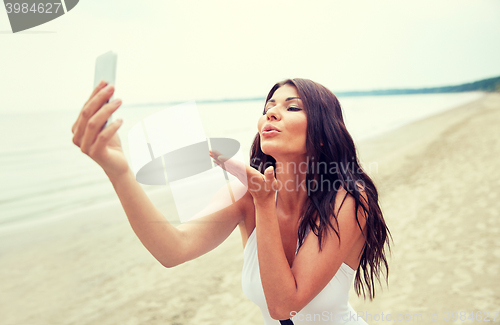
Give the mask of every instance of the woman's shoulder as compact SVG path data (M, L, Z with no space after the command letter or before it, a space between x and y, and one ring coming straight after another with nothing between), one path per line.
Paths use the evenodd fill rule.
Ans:
M243 210L247 208L248 208L249 205L253 205L253 200L251 195L248 190L248 187L243 184L238 180L233 180L228 184L231 195L232 195L234 204L237 204L239 208Z
M356 200L353 195L353 191L348 191L345 187L340 187L337 192L335 199L334 210L335 215L338 215L341 209L351 210L354 211L356 204ZM364 210L361 204L368 210L368 197L366 192L363 186L357 184L357 191L359 194L359 199L358 214L363 210Z
M252 216L255 221L255 212L254 214L255 209L254 205L253 198L248 190L248 188L238 180L235 180L231 182L230 181L229 185L236 204L243 215L242 222L247 223Z

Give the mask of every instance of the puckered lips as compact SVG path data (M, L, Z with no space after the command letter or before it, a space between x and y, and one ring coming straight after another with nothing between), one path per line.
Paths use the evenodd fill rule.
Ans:
M276 127L271 124L266 124L262 129L262 136L263 136L267 137L276 135L280 133L281 131Z

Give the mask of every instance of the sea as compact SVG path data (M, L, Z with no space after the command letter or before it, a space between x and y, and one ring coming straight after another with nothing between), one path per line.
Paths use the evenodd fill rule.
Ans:
M79 113L79 107L72 110L50 111L35 111L27 113L0 113L0 229L16 225L42 221L58 215L71 216L71 212L92 205L116 199L116 195L108 179L100 167L73 144L71 128ZM362 141L427 117L475 100L485 94L481 92L379 96L339 97L347 127L356 142ZM221 137L237 139L248 163L250 145L257 131L257 120L262 115L263 101L257 100L248 101L200 103L197 107L206 137ZM115 114L115 118L121 117L125 121L118 132L125 152L130 163L130 156L128 152L128 132L145 118L170 106L166 104L145 104L128 106L125 102ZM159 186L142 185L147 193L157 190Z

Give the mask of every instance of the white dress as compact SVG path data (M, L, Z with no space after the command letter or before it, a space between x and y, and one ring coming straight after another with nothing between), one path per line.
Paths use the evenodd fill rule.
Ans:
M343 262L336 274L320 293L307 304L302 310L295 314L291 315L291 319L295 325L310 325L314 324L331 325L345 324L354 325L368 324L357 314L348 302L349 293L356 272ZM263 316L265 325L271 325L280 324L279 321L271 318L267 306L261 280L258 260L256 231L255 227L250 236L244 249L244 262L242 274L242 286L244 294L260 308ZM296 255L297 254L299 245L297 245Z

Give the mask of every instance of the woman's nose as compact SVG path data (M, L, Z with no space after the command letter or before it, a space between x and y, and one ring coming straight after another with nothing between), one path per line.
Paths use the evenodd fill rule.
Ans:
M271 118L278 119L279 119L279 113L277 107L278 106L275 106L267 110L266 115L267 119L273 119Z

